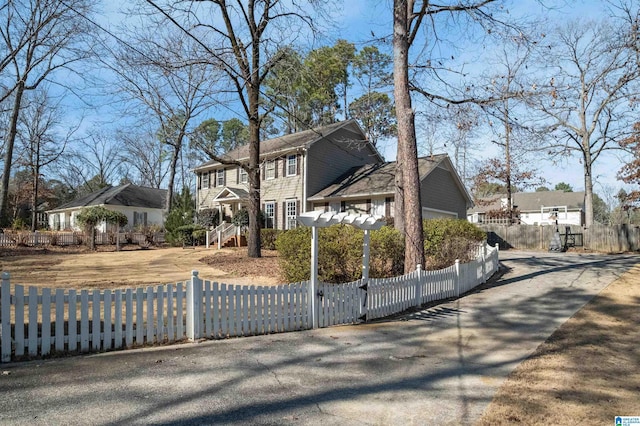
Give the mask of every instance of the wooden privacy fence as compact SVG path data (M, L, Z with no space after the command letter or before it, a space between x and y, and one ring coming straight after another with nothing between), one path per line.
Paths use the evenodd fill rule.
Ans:
M312 328L314 315L319 327L356 323L392 315L429 302L457 297L484 282L498 269L498 248L481 246L476 260L437 271L417 270L409 274L388 279L371 279L342 284L320 283L315 290L308 281L275 286L229 285L200 279L196 270L186 282L123 290L65 290L11 285L9 273L3 273L0 294L0 361L7 362L27 356L31 357L70 352L94 352L152 344L169 343L186 339L240 337L308 329ZM309 303L311 297L315 297L315 304Z
M625 224L609 226L601 225L593 225L587 229L577 225L567 225L559 224L559 230L562 242L564 245L567 226L570 234L576 235L577 246L589 250L608 253L615 252L640 251L640 227L636 225ZM519 225L500 225L486 224L479 227L488 233L487 238L490 244L499 244L501 248L516 248L526 250L548 250L550 242L556 229L555 226Z

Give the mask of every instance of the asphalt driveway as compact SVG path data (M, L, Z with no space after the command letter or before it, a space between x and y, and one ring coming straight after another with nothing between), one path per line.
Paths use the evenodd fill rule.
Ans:
M291 424L344 425L472 424L480 415L510 371L591 298L639 260L637 256L582 255L562 253L528 253L511 251L500 253L505 275L463 298L376 323L299 332L58 359L0 365L0 424Z

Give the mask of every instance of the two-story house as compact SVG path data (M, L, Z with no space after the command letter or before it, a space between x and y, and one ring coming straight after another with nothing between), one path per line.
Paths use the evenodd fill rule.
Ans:
M385 162L354 120L349 120L264 141L260 145L261 175L261 202L267 228L289 229L296 226L297 214L313 210L358 212L386 216L393 216L395 162ZM473 205L469 195L447 156L442 155L420 159L419 166L420 171L423 211L424 217L445 216L465 218L466 209ZM228 218L248 203L248 176L240 167L222 164L216 161L210 161L195 168L198 185L196 193L198 209L216 208ZM242 162L248 160L248 147L244 146L225 154L229 159Z

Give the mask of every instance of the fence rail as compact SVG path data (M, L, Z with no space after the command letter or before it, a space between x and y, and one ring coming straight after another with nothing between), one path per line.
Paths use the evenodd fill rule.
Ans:
M196 270L188 281L135 289L115 290L70 290L29 287L10 283L10 275L3 272L0 292L0 362L6 362L24 357L46 356L54 352L94 352L152 344L162 344L187 339L210 338L216 339L312 329L314 314L319 327L354 323L389 316L429 302L457 297L484 282L498 269L498 249L484 245L475 260L436 271L417 270L409 274L388 279L371 279L342 284L320 283L315 290L308 281L275 286L231 285L200 279ZM316 297L315 312L311 311L310 297Z

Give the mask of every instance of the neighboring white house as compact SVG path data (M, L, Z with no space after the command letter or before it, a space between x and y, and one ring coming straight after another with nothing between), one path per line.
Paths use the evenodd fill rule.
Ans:
M558 224L571 225L584 225L584 192L542 191L529 193L514 193L512 197L512 204L519 213L518 219L521 224L534 225L555 225L557 217ZM467 218L471 223L495 223L496 221L491 219L491 213L506 209L507 201L506 195L486 198L484 202L480 202L472 209L468 209Z
M127 184L115 187L109 186L102 189L74 200L51 210L47 211L49 228L53 230L81 230L76 220L78 214L83 208L93 206L102 206L113 211L119 211L127 216L128 222L124 229L132 229L154 225L163 226L164 222L164 207L167 194L167 190L138 186L131 184ZM107 231L107 223L98 224L97 229L101 232Z

